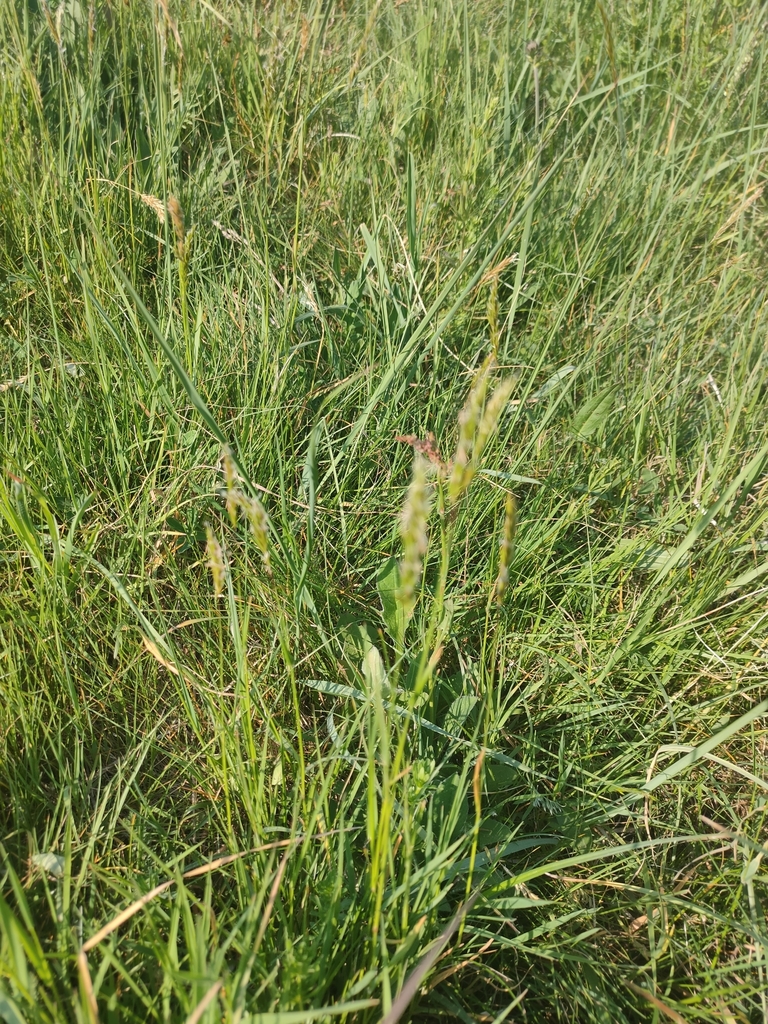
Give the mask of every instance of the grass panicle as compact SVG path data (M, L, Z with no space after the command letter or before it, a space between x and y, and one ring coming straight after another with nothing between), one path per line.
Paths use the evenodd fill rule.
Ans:
M417 598L417 590L421 581L423 569L423 560L428 548L428 525L432 503L432 490L429 478L429 462L420 452L416 452L414 457L412 475L400 519L400 534L402 545L402 558L400 562L400 581L398 598L408 618L412 614Z
M210 571L213 585L213 590L216 597L220 597L223 593L226 585L227 570L226 561L222 545L215 534L212 528L209 524L206 528L206 558L208 567Z
M269 532L270 523L266 510L260 500L255 497L250 497L238 492L237 499L238 507L242 510L248 521L253 538L261 555L262 561L267 571L271 571Z
M452 463L452 469L448 486L450 502L456 502L467 487L471 479L472 472L469 466L478 425L483 409L493 363L493 356L488 356L477 373L472 387L459 415L458 422L458 443Z
M514 494L508 493L505 504L505 514L499 549L498 572L494 589L495 598L498 605L502 604L509 585L510 574L509 569L514 546L515 535L517 526L517 508Z

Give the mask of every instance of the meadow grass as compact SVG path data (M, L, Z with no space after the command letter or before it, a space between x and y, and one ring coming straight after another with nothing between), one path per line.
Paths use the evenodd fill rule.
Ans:
M0 9L0 622L0 1018L7 1022L102 1021L275 1024L311 1021L768 1021L766 894L768 469L765 165L768 148L764 37L768 10L754 1L324 0L255 4L208 0L4 0Z

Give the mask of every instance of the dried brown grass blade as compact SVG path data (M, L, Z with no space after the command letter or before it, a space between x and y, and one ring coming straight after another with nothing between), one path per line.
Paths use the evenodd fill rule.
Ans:
M182 57L184 53L183 47L177 24L172 18L168 7L167 0L158 0L159 5L163 13L166 23L172 34Z
M712 241L716 241L721 237L732 227L733 227L747 209L755 203L762 195L765 187L761 185L755 185L752 189L733 211L727 219L716 232Z
M82 946L81 953L87 953L134 915L156 896L170 887L174 880L169 880L155 887L133 903L104 926Z
M222 987L222 981L217 981L209 988L200 1001L187 1018L185 1024L198 1024L203 1015L210 1004L216 997Z
M291 849L287 848L282 858L271 887L268 900L260 925L254 946L254 953L259 949L271 916L287 862Z
M98 1024L99 1020L98 1009L88 964L87 954L83 948L78 954L77 961L78 972L88 1008L91 1024Z
M678 1024L686 1024L685 1018L673 1009L659 999L643 988L628 981L623 982L631 991L645 999L664 1015Z
M99 1024L98 1009L88 963L87 953L98 945L101 941L120 927L159 894L167 889L174 883L175 879L170 879L153 888L116 916L86 942L82 945L77 958L77 965L92 1024ZM300 836L290 839L277 841L234 854L226 855L184 873L181 877L185 879L199 877L251 854L284 847L289 847L306 837ZM217 982L209 990L188 1019L187 1024L195 1024L221 987L221 982ZM278 886L287 858L287 850L281 864L276 881ZM273 882L273 892L268 910L270 912L278 890Z
M145 648L162 666L176 676L180 675L178 668L163 655L157 645L146 636L142 635L142 640Z
M167 889L174 883L175 879L171 879L160 884L138 899L109 922L93 936L83 944L81 952L86 953L93 949L105 938L127 921L159 894ZM237 860L249 855L291 845L305 837L297 837L290 839L277 841L235 854L227 855L183 873L182 878L187 879L207 874Z
M434 975L429 981L428 990L431 991L445 980L477 961L477 959L490 949L491 949L495 941L495 937L491 937L476 953L462 961Z
M2 383L0 383L0 392L3 392L13 387L19 387L26 383L28 379L28 375L25 375L14 380L10 380Z
M454 933L480 896L479 889L466 901L460 906L452 920L433 945L407 978L400 992L392 1004L390 1011L382 1019L380 1024L397 1024L417 992L422 981L436 961Z

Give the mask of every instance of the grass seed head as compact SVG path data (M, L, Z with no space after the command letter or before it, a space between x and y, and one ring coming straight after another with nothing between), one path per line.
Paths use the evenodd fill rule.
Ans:
M238 487L238 476L236 468L229 449L225 448L223 452L223 468L225 480L226 492L226 508L232 525L235 526L237 519L237 511L241 496Z
M185 254L185 243L186 235L185 222L183 209L178 199L174 196L170 194L167 204L173 227L176 241L177 253L180 259L183 259Z
M487 312L492 350L493 353L497 353L500 334L499 325L498 277L498 275L494 275L490 282L490 289Z
M271 573L269 542L269 520L266 510L258 498L251 498L239 493L238 499L240 507L248 519L253 537L260 552L267 572Z
M163 13L165 25L170 29L180 53L183 57L183 46L177 24L172 18L168 7L167 0L158 0L159 6Z
M468 486L467 469L471 454L476 430L486 396L490 371L494 357L489 356L479 370L464 406L459 415L459 437L449 484L449 500L454 503Z
M499 550L499 567L495 587L495 596L498 605L502 604L509 582L509 566L513 549L517 523L516 504L515 497L511 493L507 495L504 525Z
M398 598L407 615L411 614L416 602L416 591L421 579L423 564L423 557L427 550L428 540L427 526L431 508L432 495L428 481L429 463L418 451L414 459L412 477L401 515L400 530L403 548L403 556L400 565L400 583Z
M478 466L486 445L499 428L499 424L515 385L514 380L510 377L504 379L485 404L475 438L474 450L472 454L472 463L475 470Z
M226 581L226 562L222 546L216 537L211 526L207 524L206 529L207 542L206 549L207 563L212 575L215 596L218 597L223 593Z
M309 46L310 34L310 24L308 19L305 14L302 14L301 19L300 45L299 60L303 59Z
M425 456L435 468L440 476L443 477L450 468L443 460L440 453L434 433L430 431L425 438L420 438L413 434L403 435L396 435L394 440L411 445L415 451Z
M165 224L166 210L164 204L160 199L150 194L141 194L140 195L141 201L147 206L155 212L161 224Z

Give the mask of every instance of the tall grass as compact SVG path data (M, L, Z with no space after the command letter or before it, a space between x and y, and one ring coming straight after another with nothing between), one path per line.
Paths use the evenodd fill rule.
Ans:
M0 257L2 468L0 483L0 793L0 1017L7 1021L303 1022L313 1020L768 1021L765 911L767 558L766 291L764 5L745 2L543 3L435 0L242 4L232 2L4 3L0 12Z

